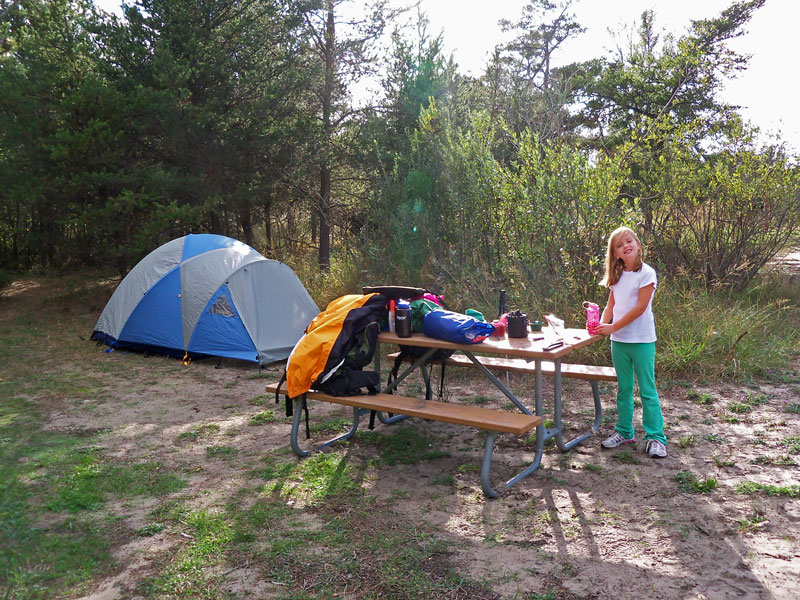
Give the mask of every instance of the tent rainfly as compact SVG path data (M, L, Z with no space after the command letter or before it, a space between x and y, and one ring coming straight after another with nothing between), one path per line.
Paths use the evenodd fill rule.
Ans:
M106 305L91 337L114 347L192 356L207 355L251 361L263 365L287 358L308 325L319 311L306 289L291 268L278 261L267 259L248 245L228 237L209 234L191 234L168 242L150 253L135 266L122 281Z

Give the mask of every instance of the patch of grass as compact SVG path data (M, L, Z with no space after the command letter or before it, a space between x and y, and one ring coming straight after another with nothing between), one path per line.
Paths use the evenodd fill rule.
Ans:
M266 411L261 411L251 416L248 420L248 425L253 426L259 426L275 422L276 420L275 414L273 410L264 410Z
M800 454L800 435L794 435L781 440L781 444L787 447L788 454Z
M698 479L696 475L688 471L682 471L675 474L674 478L679 484L680 490L692 493L709 493L718 487L718 483L716 478L712 477L704 480Z
M234 447L230 446L207 446L206 449L206 454L207 458L226 457L233 456L238 453L238 449Z
M165 525L161 523L151 523L141 527L136 531L136 535L140 537L149 537L157 534L165 530Z
M345 431L350 428L351 422L350 420L341 418L336 418L317 421L310 424L310 430L313 435L332 434L336 434Z
M585 463L584 468L594 473L599 475L603 472L603 468L599 465L597 465L593 463Z
M297 466L294 462L283 462L278 460L274 455L268 454L264 460L266 465L255 469L250 473L265 480L271 480L289 477Z
M528 593L523 596L523 600L560 600L558 593L556 590L551 589L546 592L542 594L534 592Z
M445 474L440 476L433 479L432 482L433 485L440 485L444 486L451 487L455 485L455 477L450 474Z
M747 414L751 412L753 407L749 404L732 401L727 403L727 407L730 412L738 414Z
M395 429L389 434L385 432L365 431L358 431L355 437L359 442L377 446L380 451L380 462L387 465L412 464L425 460L431 460L451 456L448 452L438 450L434 445L435 440L427 437L416 427L400 427Z
M756 510L753 514L746 518L740 519L738 522L737 528L740 533L750 533L766 525L769 522L764 514Z
M795 466L796 462L787 454L776 457L764 456L759 456L751 460L751 463L766 466Z
M748 393L743 401L746 404L752 407L758 407L767 404L769 399L767 395L761 393L757 394Z
M55 482L55 495L46 502L46 506L50 511L75 513L84 510L96 510L104 504L109 493L118 497L161 496L180 490L186 485L186 481L175 475L162 469L161 464L153 462L133 464L114 464L104 461L95 449L81 449L75 455L75 462L70 467L62 466L63 472Z
M684 449L692 447L695 445L695 436L691 434L679 438L677 443L680 448Z
M459 465L457 469L458 473L463 474L473 472L477 472L480 470L480 466L472 461L467 463L463 463Z
M760 493L772 496L784 496L794 498L800 497L800 485L778 486L770 484L763 484L751 481L746 481L736 485L735 492L738 494L744 494L746 495Z
M274 395L261 394L252 398L247 403L254 406L266 406L270 404L274 404Z
M612 459L623 464L640 464L639 458L633 454L630 450L625 450L612 455Z
M469 398L467 402L478 405L484 405L489 403L493 400L489 396L477 395Z
M792 321L797 315L797 310L787 310L787 297L767 291L766 287L755 284L752 288L734 294L728 290L704 291L695 286L676 286L664 290L659 302L659 311L661 327L659 335L660 344L656 368L659 373L704 375L717 378L751 377L768 375L768 369L785 369L798 345L798 332ZM691 314L691 327L686 327L686 314ZM743 335L743 323L747 324L747 335Z
M220 430L220 424L206 424L195 426L191 430L181 433L178 437L178 441L189 441L194 442L200 439L216 433Z
M98 449L85 447L98 435L82 436L41 431L39 416L33 403L7 395L0 404L0 503L0 586L7 598L45 598L84 595L78 591L89 582L109 571L113 562L109 550L113 536L113 523L81 514L69 514L64 520L45 516L46 505L61 494L59 474L90 466L100 453ZM95 497L85 501L94 506L103 500Z
M784 412L789 413L796 414L800 414L800 403L789 403L784 406Z
M715 444L719 444L727 442L726 438L720 434L716 433L712 433L705 436L703 438Z
M232 541L238 544L247 545L262 538L262 532L269 528L271 532L270 538L274 539L281 536L280 523L294 528L296 524L291 517L295 511L282 500L274 498L260 498L242 511L232 507L233 520ZM297 529L302 531L301 526Z
M220 588L220 580L212 575L213 568L224 563L226 548L232 540L232 529L224 515L212 513L201 509L186 512L175 524L189 541L178 549L172 556L170 562L165 566L160 574L148 580L145 586L147 595L158 597L213 598L222 598L226 596Z
M714 464L719 468L732 467L735 465L735 461L729 458L727 459L722 459L715 455L713 459Z
M704 405L710 405L714 403L715 399L713 395L709 393L699 393L695 391L691 391L687 393L687 399L692 400L699 404Z
M733 415L726 415L723 417L723 421L732 424L737 424L741 421L740 420L737 416Z
M349 465L345 456L336 452L314 454L302 461L293 471L293 481L294 487L291 494L313 505L318 504L328 498L347 493L352 493L360 490L360 483L357 479L357 471L353 466Z

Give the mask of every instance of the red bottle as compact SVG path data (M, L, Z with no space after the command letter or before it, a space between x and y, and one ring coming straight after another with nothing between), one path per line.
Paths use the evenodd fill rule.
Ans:
M393 299L389 300L388 318L389 332L394 333L396 332L396 300Z

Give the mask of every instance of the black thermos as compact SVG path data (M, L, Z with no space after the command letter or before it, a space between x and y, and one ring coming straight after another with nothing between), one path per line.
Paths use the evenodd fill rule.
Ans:
M409 304L404 302L399 302L396 311L395 321L396 333L398 337L405 338L411 337L412 333L411 318L411 309Z

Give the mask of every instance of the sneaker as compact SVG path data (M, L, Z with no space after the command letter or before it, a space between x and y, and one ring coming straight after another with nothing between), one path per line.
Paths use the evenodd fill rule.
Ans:
M602 447L607 448L615 448L625 444L629 444L635 442L635 438L626 439L622 437L619 433L615 431L611 436L601 442Z
M667 457L667 450L665 445L661 442L655 439L647 440L646 450L651 458L663 458Z

